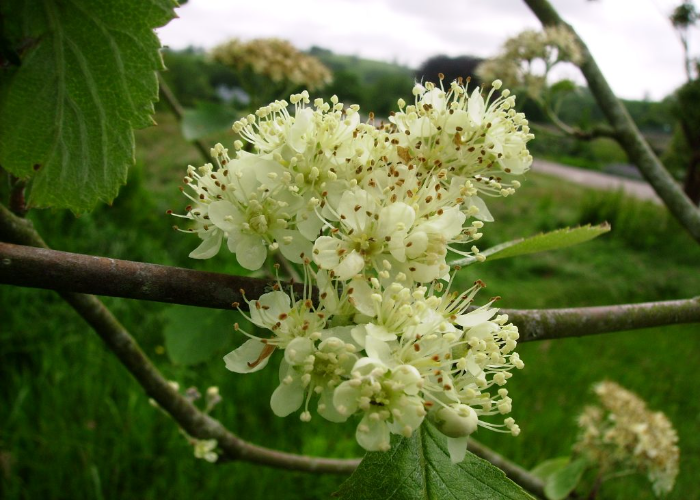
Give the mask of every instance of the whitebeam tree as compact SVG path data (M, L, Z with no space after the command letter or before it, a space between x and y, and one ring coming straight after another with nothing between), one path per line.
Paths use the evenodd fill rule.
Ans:
M550 464L533 474L477 443L469 436L479 427L516 436L521 428L509 415L514 402L505 386L512 374L525 366L516 351L517 343L700 321L700 299L560 310L500 310L479 295L480 280L467 290L454 290L453 277L468 265L581 243L609 231L606 224L557 231L480 250L475 243L495 223L485 200L514 195L532 162L526 143L533 138L525 117L514 110L515 98L496 78L488 89L470 87L468 81L426 83L413 87L414 102L399 101L388 125L361 122L358 106L314 99L305 91L261 108L232 126L240 136L231 149L198 143L205 165L187 168L185 194L192 200L182 217L182 231L198 235L191 257L205 260L223 250L252 272L273 258L295 283L280 278L265 280L51 251L24 215L28 209L52 207L80 213L115 198L134 156L133 129L150 125L159 87L160 45L152 30L172 19L174 4L167 0L62 3L11 0L1 7L5 45L0 92L0 164L14 179L8 206L0 205L0 283L56 290L89 324L159 407L168 413L193 444L196 456L218 464L239 460L312 473L354 474L338 489L339 498L493 498L568 497L593 459ZM245 373L265 369L274 350L284 351L279 386L270 397L275 415L355 423L357 442L369 452L362 461L295 455L254 445L237 436L167 382L133 338L95 295L102 295L242 311L263 335L235 328L250 339L221 361L232 372ZM525 1L545 25L571 31L582 56L577 60L615 135L687 231L700 242L700 213L668 176L605 81L587 48L546 1ZM672 487L677 464L675 431L651 413L643 434L631 432L636 423L614 430L645 451L636 439L656 439L664 445L666 459L639 462L661 494ZM161 95L180 119L183 113L176 99L161 80ZM598 422L591 412L587 430Z

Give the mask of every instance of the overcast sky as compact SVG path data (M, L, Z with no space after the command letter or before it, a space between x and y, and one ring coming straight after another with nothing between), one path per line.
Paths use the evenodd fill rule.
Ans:
M539 22L521 0L259 0L246 2L227 0L191 0L178 10L179 17L157 32L165 45L177 49L191 45L208 48L233 37L248 39L273 36L287 39L300 49L307 49L313 45L328 48L337 53L395 62L414 67L433 55L442 54L453 56L466 54L488 57L494 55L507 38L527 28L539 28ZM552 0L561 15L572 24L588 45L614 90L621 97L633 99L661 99L683 83L685 79L681 45L667 17L680 0ZM700 54L700 32L694 29L691 33L692 53ZM568 68L567 76L583 81L576 68Z

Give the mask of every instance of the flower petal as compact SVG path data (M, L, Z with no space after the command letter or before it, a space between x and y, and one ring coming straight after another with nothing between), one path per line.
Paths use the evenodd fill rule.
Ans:
M338 412L346 417L352 415L357 411L360 394L359 389L350 385L349 380L340 384L335 390L333 396L333 404Z
M290 342L284 351L285 360L291 365L301 365L307 357L315 352L314 342L308 338L304 337L297 337Z
M281 291L273 291L262 295L257 301L250 301L249 306L251 319L254 324L263 328L269 328L277 322L280 315L284 313L288 313L291 308L291 299L287 294Z
M476 196L471 197L466 199L465 204L476 207L478 210L477 214L474 215L474 217L482 221L487 222L493 222L494 219L488 208L485 203L480 197Z
M351 299L351 304L361 313L367 316L374 317L376 315L375 303L370 296L374 293L367 280L358 278L351 281L348 286L348 289L353 291L349 295Z
M222 242L223 234L220 230L215 230L210 232L198 247L189 254L189 258L200 259L207 259L212 257L218 253Z
M461 463L464 459L466 455L467 449L468 440L468 436L457 438L447 438L447 444L450 457L452 463Z
M218 228L226 232L234 232L239 230L242 222L244 222L244 218L238 208L230 202L225 200L220 200L210 204L208 208L208 214L211 221Z
M382 420L375 420L370 418L371 413L366 413L357 428L356 433L356 437L358 444L368 451L387 451L390 447L390 433L389 428L386 422Z
M279 248L283 256L290 261L296 263L303 263L302 253L306 257L310 257L312 250L312 243L307 239L301 235L298 231L285 229L278 230L275 230L273 234L279 245Z
M361 272L365 266L364 258L357 252L354 249L350 254L346 255L339 265L335 267L334 272L336 278L343 281L352 278Z
M241 346L228 354L223 358L227 369L237 373L250 373L258 371L265 367L269 359L269 355L261 360L264 350L270 346L256 339L250 339Z
M455 323L465 328L472 328L491 319L498 311L498 309L483 308L479 308L468 313L457 317Z
M333 402L334 391L327 387L321 392L318 404L318 413L327 420L338 423L346 421L349 415L343 415L338 412Z
M242 235L236 246L236 257L241 266L249 270L257 270L262 266L267 256L267 249L264 242L260 236L256 235Z
M295 377L291 376L291 383L285 383L284 381L276 388L271 397L270 404L273 412L280 417L285 417L299 409L302 405L304 398L304 391L300 377Z

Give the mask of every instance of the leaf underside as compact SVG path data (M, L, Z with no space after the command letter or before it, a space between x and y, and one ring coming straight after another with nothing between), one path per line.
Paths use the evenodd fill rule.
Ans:
M157 70L161 69L160 42L152 29L167 23L174 15L175 0L8 0L0 7L5 30L16 44L28 47L23 53L20 67L3 70L0 86L0 165L15 176L32 180L28 203L35 207L71 208L75 213L90 210L100 201L111 203L126 180L128 167L134 163L134 143L133 130L153 124L153 104L158 98Z
M366 455L358 468L334 496L344 500L417 500L468 499L491 500L512 499L523 500L532 498L520 487L508 479L500 469L468 452L463 462L455 465L451 462L445 437L428 422L424 422L411 438L397 438L392 440L392 449L386 453L371 452Z
M559 249L580 244L595 238L610 231L612 227L605 222L594 226L588 225L571 228L564 228L527 238L522 238L503 243L490 248L480 253L486 256L488 261ZM476 262L474 256L452 262L450 264L465 266Z
M216 311L196 307L180 306L171 306L164 313L165 324L163 330L166 352L173 363L183 365L193 365L208 361L215 355L220 353L223 348L231 345L233 326L240 314L235 311Z

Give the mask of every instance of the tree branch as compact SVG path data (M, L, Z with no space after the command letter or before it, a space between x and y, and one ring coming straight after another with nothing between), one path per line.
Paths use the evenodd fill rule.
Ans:
M287 453L258 446L244 441L229 431L218 421L201 411L172 387L141 349L129 333L96 296L62 291L58 292L94 330L144 389L178 424L189 435L198 439L215 439L223 453L222 460L241 460L284 469L320 473L352 473L359 463L357 459L333 459L312 457ZM0 205L0 238L42 248L1 244L10 247L37 252L52 252L29 222L13 215L4 206ZM15 268L14 257L0 257L0 269ZM39 267L40 271L49 272L49 268ZM55 252L61 256L64 252Z
M63 252L4 243L0 243L0 283L35 288L51 289L60 292L88 293L95 295L127 298L218 309L233 309L236 302L243 309L248 308L245 298L254 299L271 290L276 281L194 270ZM293 284L300 297L303 293L303 283Z
M544 103L541 107L546 115L557 128L566 135L570 136L576 139L581 140L590 141L599 138L605 137L617 139L616 132L611 128L607 126L595 126L587 130L584 130L570 125L561 120L548 104Z
M582 59L579 66L595 99L614 130L616 139L627 153L631 161L636 164L643 175L679 222L690 233L694 239L700 242L700 209L694 205L671 176L645 140L625 108L613 92L587 47L571 26L564 22L548 0L524 0L544 26L563 26L569 29L581 47Z
M128 332L99 300L91 295L61 292L60 294L93 329L113 352L150 396L191 436L200 439L215 439L227 460L242 460L283 469L322 473L340 473L349 474L358 466L359 460L350 460L319 458L292 454L257 446L240 439L225 428L220 422L205 414L175 390L152 363Z
M700 323L700 296L688 299L593 307L529 310L512 310L502 309L501 312L509 315L509 319L519 327L520 337L519 342L576 337L686 323Z
M230 310L233 302L239 302L241 308L248 306L239 290L245 289L248 300L255 299L270 289L271 281L113 259L0 243L0 283L14 285L55 290L63 293L77 292ZM700 298L670 301L582 308L527 310L501 309L520 329L520 342L548 339L575 337L675 324L700 322ZM6 237L0 223L0 237Z
M528 491L542 498L546 498L544 490L544 482L523 468L507 459L474 439L470 438L468 442L468 450L479 457L486 460L502 470L513 481L521 486Z

